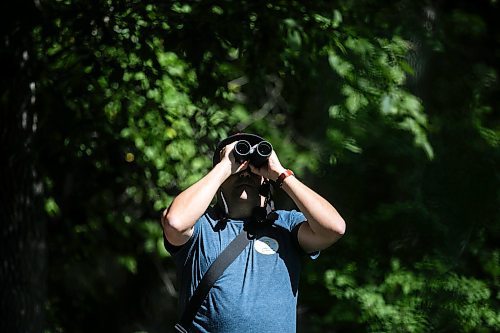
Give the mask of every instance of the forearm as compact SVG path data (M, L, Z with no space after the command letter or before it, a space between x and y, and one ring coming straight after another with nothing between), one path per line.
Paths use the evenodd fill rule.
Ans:
M164 214L164 221L169 227L181 232L191 229L199 218L207 209L220 186L230 174L230 169L221 162L214 167L207 175L178 195Z
M334 207L325 199L293 176L285 178L282 186L283 190L287 193L305 216L311 229L315 234L324 236L336 240L344 234L345 230L345 223L343 219Z

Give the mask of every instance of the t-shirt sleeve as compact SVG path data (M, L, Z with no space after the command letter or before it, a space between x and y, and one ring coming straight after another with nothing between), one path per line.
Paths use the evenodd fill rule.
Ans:
M276 224L292 232L293 229L299 225L307 220L303 213L299 211L294 210L288 211L283 210L279 210L275 212L277 212L279 217L275 223Z
M312 259L318 258L320 254L320 251L316 251L311 253L307 253L303 250L298 241L298 232L301 225L307 221L306 217L302 212L294 210L290 211L285 211L281 210L276 212L278 212L279 218L276 222L279 225L289 230L292 236L292 239L294 243L299 250L301 252L307 255Z
M164 245L165 249L169 252L174 259L174 261L184 261L185 257L186 257L193 247L200 233L201 223L202 216L194 225L193 233L186 243L182 245L178 246L173 245L169 242L164 233L163 234Z

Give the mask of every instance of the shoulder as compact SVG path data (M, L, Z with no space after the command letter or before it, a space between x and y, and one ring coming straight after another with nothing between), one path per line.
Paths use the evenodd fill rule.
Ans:
M216 213L210 207L204 214L200 216L194 225L191 233L189 237L184 244L180 245L175 245L170 242L169 241L164 232L163 236L164 240L164 245L166 249L170 254L174 256L180 253L184 252L185 249L189 249L193 247L193 246L201 236L210 234L210 231L215 231L217 228L219 220Z
M291 231L296 227L301 224L301 223L306 221L306 216L305 218L304 214L299 211L293 210L276 210L275 213L277 213L278 217L276 221L275 220L275 224L288 230Z

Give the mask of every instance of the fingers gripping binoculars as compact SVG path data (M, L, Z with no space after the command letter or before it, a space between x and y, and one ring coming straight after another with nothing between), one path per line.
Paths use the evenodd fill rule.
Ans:
M273 148L271 144L267 141L262 141L257 144L253 146L246 140L240 140L235 144L233 152L236 160L239 163L249 160L252 165L256 167L260 167L265 164L272 152Z

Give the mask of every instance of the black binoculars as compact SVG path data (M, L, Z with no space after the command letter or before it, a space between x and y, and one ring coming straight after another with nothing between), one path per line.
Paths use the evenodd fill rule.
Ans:
M257 144L253 146L246 140L239 140L234 147L233 153L237 162L241 163L247 160L249 160L252 165L256 167L260 167L265 164L272 152L273 148L271 144L267 141L262 141Z

